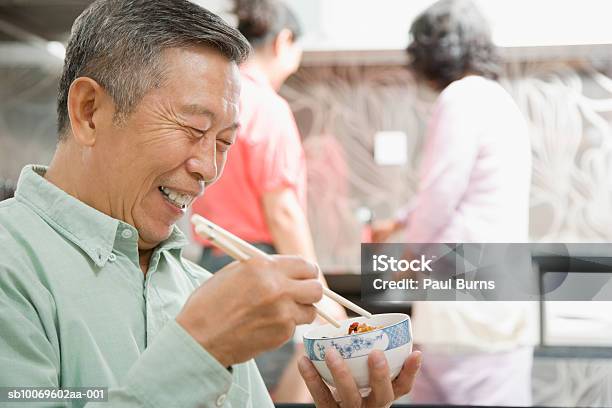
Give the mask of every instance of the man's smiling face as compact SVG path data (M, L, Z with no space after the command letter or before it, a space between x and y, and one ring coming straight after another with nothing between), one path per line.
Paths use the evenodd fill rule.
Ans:
M169 49L163 53L164 80L162 86L148 92L124 121L117 126L109 116L96 131L99 135L94 155L101 179L96 181L109 201L112 216L133 225L139 232L139 248L150 249L169 237L172 227L198 195L202 194L205 186L218 178L222 171L228 150L236 136L239 102L239 73L237 65L210 48L196 47L185 49Z

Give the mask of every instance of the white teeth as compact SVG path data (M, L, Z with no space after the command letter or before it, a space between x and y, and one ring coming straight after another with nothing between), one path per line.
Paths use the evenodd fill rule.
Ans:
M180 208L184 208L188 206L192 202L194 197L190 195L180 193L170 189L166 187L161 187L160 189L169 200L173 204Z

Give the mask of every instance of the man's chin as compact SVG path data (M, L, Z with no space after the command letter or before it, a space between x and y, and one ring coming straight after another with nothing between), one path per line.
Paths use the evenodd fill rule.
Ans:
M175 224L172 224L166 227L157 229L154 231L149 230L147 231L139 231L139 241L138 246L140 250L145 250L152 249L156 247L161 243L169 238L171 235Z

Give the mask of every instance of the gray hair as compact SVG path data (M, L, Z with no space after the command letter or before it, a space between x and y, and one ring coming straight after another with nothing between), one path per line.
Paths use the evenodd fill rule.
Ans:
M163 83L163 69L160 55L165 49L203 45L215 49L230 60L239 64L247 58L250 51L249 43L239 31L226 24L221 18L209 11L186 0L96 0L75 20L66 52L62 76L59 86L57 105L59 140L65 140L69 124L67 102L70 85L77 77L89 77L99 83L111 96L116 106L115 119L119 120L130 114L136 105L149 90L161 87Z

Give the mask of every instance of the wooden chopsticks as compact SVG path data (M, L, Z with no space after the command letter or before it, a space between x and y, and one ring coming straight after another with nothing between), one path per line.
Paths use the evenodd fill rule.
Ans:
M203 217L196 214L191 217L191 221L195 227L195 231L209 240L214 245L238 261L244 261L252 257L259 257L267 259L272 259L269 255ZM340 304L357 313L368 318L372 316L369 312L327 288L323 288L324 295ZM315 305L318 314L323 318L336 327L341 327L338 321Z

